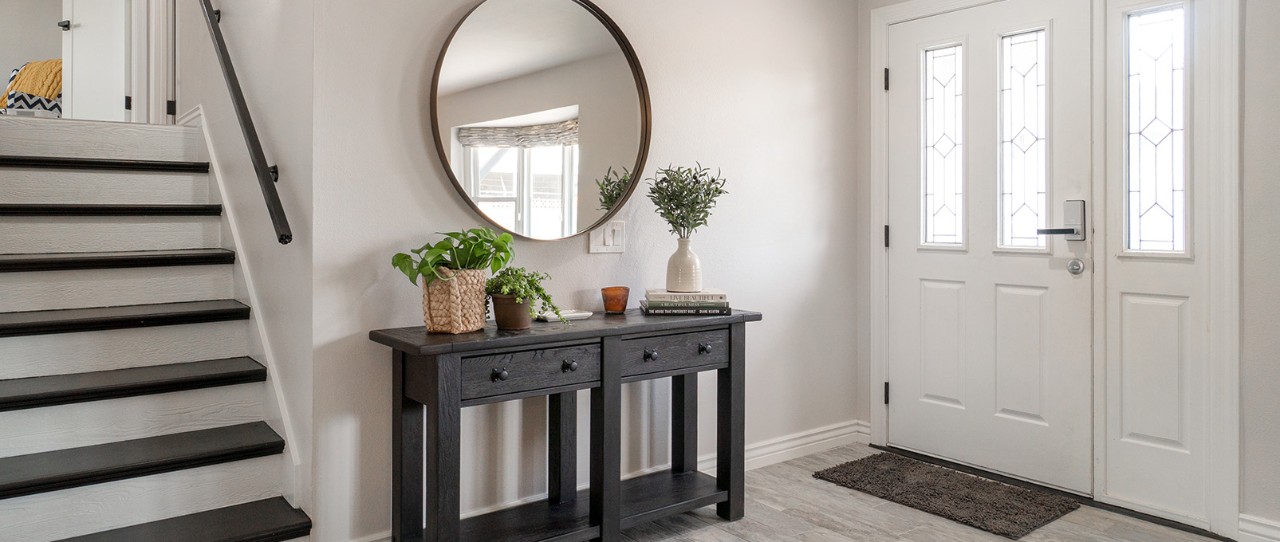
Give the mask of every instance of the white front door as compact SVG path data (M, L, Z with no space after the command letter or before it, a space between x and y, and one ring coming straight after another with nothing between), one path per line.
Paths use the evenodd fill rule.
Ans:
M1062 227L1067 201L1091 199L1091 58L1090 10L1087 2L1052 0L1009 0L893 25L889 29L888 163L890 246L888 250L888 355L889 373L888 441L891 445L1084 494L1092 494L1092 231L1087 242L1038 234L1037 229Z
M65 117L84 120L129 121L131 116L125 106L125 98L128 94L130 73L130 0L63 0L63 16L71 24L63 36L63 108Z

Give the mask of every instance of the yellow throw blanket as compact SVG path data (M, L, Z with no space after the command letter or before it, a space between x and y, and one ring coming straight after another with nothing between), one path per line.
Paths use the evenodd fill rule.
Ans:
M14 81L8 85L5 93L6 97L9 92L16 91L49 99L56 99L62 90L62 59L52 59L42 61L30 62L23 67Z

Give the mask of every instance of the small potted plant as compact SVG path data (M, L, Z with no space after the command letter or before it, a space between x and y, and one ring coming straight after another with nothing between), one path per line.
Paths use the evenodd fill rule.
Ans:
M690 248L690 237L700 227L705 226L718 198L728 193L724 189L725 181L718 172L714 175L699 164L695 168L679 167L670 167L658 170L655 178L651 180L648 196L657 208L658 213L669 225L671 233L678 235L678 250L669 258L666 290L673 292L698 292L702 290L702 278L700 262L697 256Z
M630 187L631 183L631 173L624 167L620 175L610 166L604 178L596 181L597 186L600 194L600 205L599 209L607 212L612 210L625 195Z
M566 322L549 294L542 285L542 281L551 279L548 274L529 271L521 267L509 267L502 270L486 282L485 291L493 300L494 314L498 328L502 330L522 330L532 328L532 319L540 312L553 312L562 322ZM539 305L540 311L535 309L535 302Z
M409 254L399 253L392 258L392 265L406 275L414 285L422 277L424 322L429 332L459 334L484 329L487 311L487 298L485 292L485 281L489 272L495 273L504 268L513 257L513 236L508 233L499 234L487 228L477 228L466 231L444 233L445 238L433 244L427 244Z

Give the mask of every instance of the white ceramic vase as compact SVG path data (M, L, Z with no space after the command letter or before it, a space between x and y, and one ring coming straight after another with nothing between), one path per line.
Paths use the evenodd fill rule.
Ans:
M702 275L699 257L690 248L690 239L682 238L678 240L678 248L668 261L666 289L671 292L702 292Z

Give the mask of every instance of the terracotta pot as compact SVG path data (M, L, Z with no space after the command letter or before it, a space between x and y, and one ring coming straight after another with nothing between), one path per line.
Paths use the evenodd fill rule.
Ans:
M496 324L500 330L524 330L532 327L532 318L528 310L528 305L524 303L518 303L515 296L505 295L492 295Z
M486 270L453 270L440 268L438 272L448 280L435 279L430 285L424 285L423 299L424 319L428 332L458 334L481 330L485 327L487 299L484 289L487 275Z

